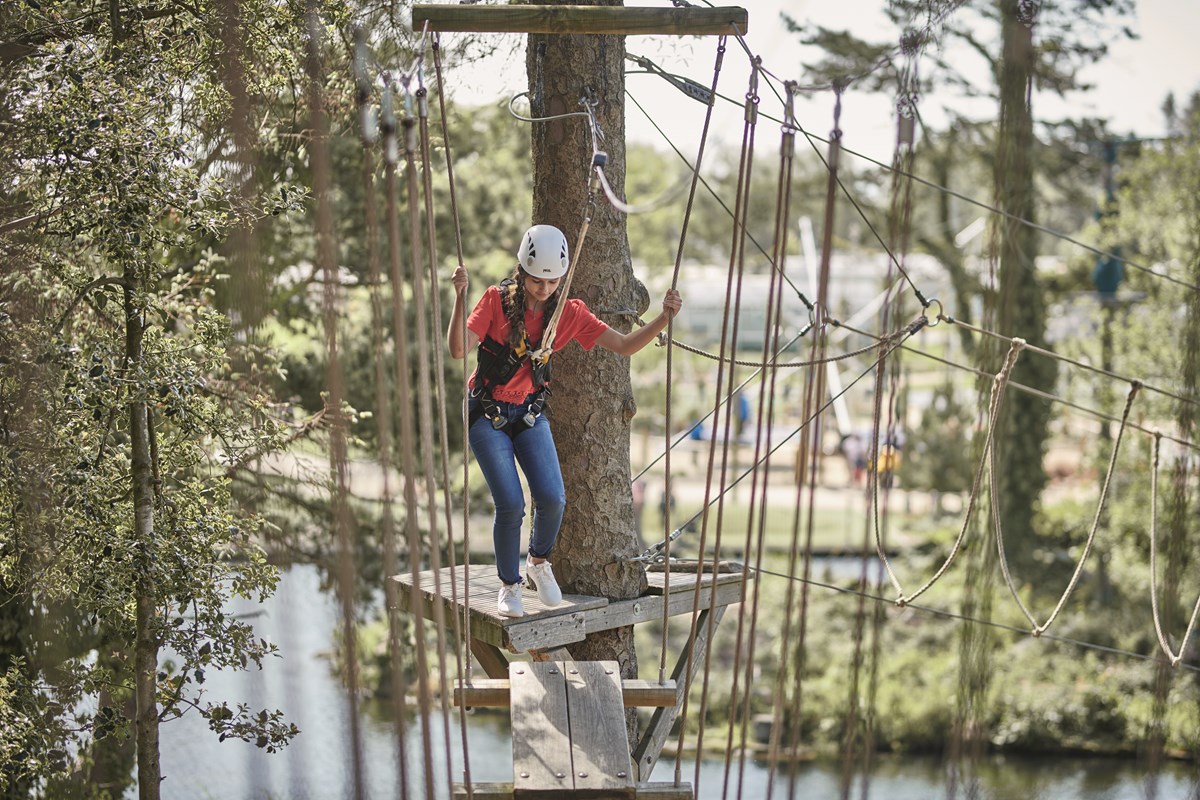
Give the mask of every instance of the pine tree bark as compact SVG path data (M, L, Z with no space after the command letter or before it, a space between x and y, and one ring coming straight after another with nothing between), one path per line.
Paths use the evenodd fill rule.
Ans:
M630 382L629 359L598 348L588 353L573 344L554 356L550 415L566 487L567 506L562 531L552 556L556 574L567 591L616 599L636 598L646 586L642 565L623 560L640 553L641 545L634 528L629 457L631 420L636 411ZM581 111L580 97L592 96L604 139L600 146L609 155L604 174L619 197L624 194L624 40L621 36L531 34L528 39L527 64L532 114L538 117ZM532 126L533 223L553 224L565 232L574 251L589 199L588 186L592 160L592 140L586 118L573 117ZM631 308L642 314L650 304L645 288L633 275L625 220L598 191L589 228L572 279L570 296L582 298L602 319L618 330L629 331L631 320L610 310ZM576 658L619 660L624 677L636 677L637 664L631 626L596 635L569 649ZM598 2L590 5L622 5L618 2Z

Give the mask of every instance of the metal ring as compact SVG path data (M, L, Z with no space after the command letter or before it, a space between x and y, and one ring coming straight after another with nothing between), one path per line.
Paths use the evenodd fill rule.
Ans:
M944 308L941 302L936 298L930 298L925 305L925 311L927 311L932 305L936 303L938 308L938 312L936 316L933 317L932 321L929 321L929 315L925 314L927 321L927 326L931 328L937 326L942 320L944 313Z

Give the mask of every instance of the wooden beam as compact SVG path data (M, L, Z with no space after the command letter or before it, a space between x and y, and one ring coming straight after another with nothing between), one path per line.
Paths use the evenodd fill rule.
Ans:
M565 676L568 696L572 766L575 773L575 789L577 797L633 798L635 794L625 713L621 700L622 684L619 666L616 661L567 661L558 663Z
M457 680L453 692L453 701L456 706L462 705L470 708L483 707L507 707L510 703L510 682L506 679L488 679L472 679L468 685ZM673 706L679 701L676 680L669 680L664 683L635 679L622 680L623 707L652 707Z
M470 641L470 649L485 672L491 679L507 679L509 662L500 649L496 646L472 637Z
M500 782L478 782L472 784L470 796L464 783L454 783L452 789L452 800L514 800L513 784ZM677 786L670 782L637 783L635 797L641 800L695 800L690 783L681 783Z
M672 678L677 686L677 703L656 708L632 755L639 781L647 781L660 756L663 748L682 706L684 692L703 664L709 644L708 619L711 614L714 633L726 610L726 606L718 606L705 610L698 616L695 636L686 643L673 669ZM683 675L690 665L690 679Z
M421 32L427 23L429 31L452 32L634 35L745 35L748 25L748 11L739 7L699 7L677 8L559 5L554 6L522 5L517 6L414 4L412 8L413 30Z

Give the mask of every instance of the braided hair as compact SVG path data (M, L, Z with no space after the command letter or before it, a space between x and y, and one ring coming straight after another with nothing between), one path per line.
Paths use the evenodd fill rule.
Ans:
M509 281L502 283L502 297L504 312L509 323L508 344L512 349L517 349L525 338L525 296L524 281L528 274L518 263ZM562 284L547 300L544 310L544 319L548 319L553 315L562 293Z

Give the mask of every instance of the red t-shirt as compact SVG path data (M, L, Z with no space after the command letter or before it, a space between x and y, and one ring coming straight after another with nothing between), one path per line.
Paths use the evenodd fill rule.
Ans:
M594 315L582 300L569 297L558 322L553 347L554 352L560 351L574 339L586 350L593 349L597 338L610 327ZM507 341L510 325L503 311L503 303L499 286L490 286L467 319L467 327L481 338L488 337L503 344ZM520 403L533 391L532 368L527 359L509 382L493 389L492 396L497 401ZM540 339L544 323L544 312L525 310L525 325L527 337L532 344ZM474 387L475 373L470 378L470 387Z

